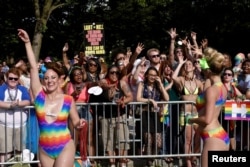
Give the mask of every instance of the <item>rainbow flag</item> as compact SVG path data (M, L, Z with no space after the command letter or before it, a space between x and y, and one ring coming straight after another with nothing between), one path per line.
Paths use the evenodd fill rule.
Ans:
M225 110L224 108L225 115L224 119L227 120L244 120L249 121L250 119L250 101L236 102L231 100L227 100L225 104Z

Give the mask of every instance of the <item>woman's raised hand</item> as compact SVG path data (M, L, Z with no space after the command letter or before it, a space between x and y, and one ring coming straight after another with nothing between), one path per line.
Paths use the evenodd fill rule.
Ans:
M21 29L18 29L18 35L21 40L25 43L31 42L30 41L30 39L28 34L25 30Z

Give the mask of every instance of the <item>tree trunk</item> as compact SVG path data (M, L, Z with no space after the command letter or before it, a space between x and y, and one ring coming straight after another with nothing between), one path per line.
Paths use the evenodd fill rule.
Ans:
M42 31L43 23L41 21L37 21L36 24L33 38L32 45L33 50L35 55L36 61L38 62L40 54L40 52L42 44L43 35L42 33L43 29ZM46 25L47 24L43 25L46 26Z
M36 20L36 24L33 39L32 43L32 47L34 52L36 61L40 60L39 59L41 47L42 45L43 33L45 33L46 29L46 25L52 11L67 4L68 3L61 3L60 0L52 1L54 0L45 0L42 8L40 8L40 5L39 0L34 0L33 3L34 3L35 15L37 22Z

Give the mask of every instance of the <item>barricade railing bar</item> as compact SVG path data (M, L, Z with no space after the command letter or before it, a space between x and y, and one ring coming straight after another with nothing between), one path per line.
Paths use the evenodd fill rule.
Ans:
M88 117L92 123L93 127L89 126L88 131L92 130L92 137L88 136L88 150L91 142L94 149L92 155L88 155L88 158L99 161L107 159L159 159L174 158L197 157L199 160L202 149L202 141L200 140L199 146L195 145L194 140L192 140L191 147L191 152L187 154L184 150L186 130L187 125L181 126L183 121L181 117L182 105L189 104L194 108L196 104L192 101L163 101L157 103L158 108L154 108L151 104L138 102L132 102L123 107L121 106L117 106L116 103L77 103L77 107L80 117L85 118L91 113L92 119ZM20 115L21 122L25 122L20 126L23 127L21 132L20 139L16 140L15 132L11 138L6 133L11 129L1 122L0 123L2 133L5 137L5 143L0 143L5 145L6 152L0 154L5 157L0 162L0 166L5 165L9 165L19 163L25 163L32 164L39 163L38 156L38 148L39 130L34 108L33 106L27 106L25 111L27 114L27 118L21 114ZM249 121L235 121L235 129L233 132L236 143L236 150L249 150L250 135L249 130L250 125ZM16 141L20 142L21 150L29 149L36 157L31 161L31 153L29 154L29 158L25 160L24 157L19 157L23 153L16 150L13 144L13 151L9 157L7 154L7 147L11 141ZM222 113L220 119L228 133L230 128L229 121L225 121ZM109 154L109 149L118 150L115 155ZM75 131L71 131L72 136L76 141ZM193 128L191 138L195 137ZM5 120L9 119L9 115L5 115ZM195 146L199 149L193 152ZM81 156L75 156L76 160ZM15 126L15 121L13 121L13 126ZM14 158L19 156L18 160ZM15 129L16 128L12 128L14 133ZM110 136L111 132L114 136ZM77 151L79 151L77 146L76 145Z

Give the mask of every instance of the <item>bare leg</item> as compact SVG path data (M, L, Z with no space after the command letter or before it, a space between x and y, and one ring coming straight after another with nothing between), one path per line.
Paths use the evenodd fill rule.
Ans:
M54 167L72 167L74 165L75 155L75 149L73 140L71 140L71 141L67 143L67 144L63 150L60 154L58 158L56 159Z
M201 167L208 167L208 151L212 151L215 150L213 151L219 150L224 151L225 149L225 151L229 150L229 146L227 146L223 140L216 138L209 138L204 141L204 145L201 157L202 158L201 161Z
M195 153L200 153L201 150L200 147L201 142L200 144L201 139L200 134L197 130L198 127L196 126L194 126L194 132L195 130L194 134L195 132L194 137L193 148L194 146L193 151ZM193 162L197 160L197 157L192 157L192 162L195 163Z
M192 136L192 126L190 126L186 125L185 132L185 144L184 146L185 154L190 154L191 152ZM191 158L189 157L187 157L186 160L187 167L192 167Z
M89 151L88 149L89 156L95 156L94 140L93 137L93 120L92 120L88 122L89 129L88 130L88 137ZM90 159L92 165L96 164L95 163L93 159Z
M113 151L107 151L109 157L110 156L115 156L115 152ZM115 159L113 158L110 159L110 164L115 164Z
M48 156L46 152L41 148L39 148L39 159L42 167L53 167L54 165L55 160Z

